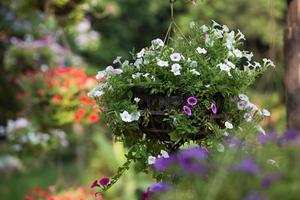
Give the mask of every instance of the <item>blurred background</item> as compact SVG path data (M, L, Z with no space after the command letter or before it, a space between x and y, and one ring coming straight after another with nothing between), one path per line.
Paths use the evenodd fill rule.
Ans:
M123 154L126 151L121 144L113 141L108 130L101 128L101 119L94 101L86 96L88 92L97 83L94 77L95 73L105 68L118 56L129 59L131 50L138 50L148 45L155 38L164 38L170 19L168 0L154 0L148 1L135 0L2 0L0 4L0 175L0 199L41 199L54 192L58 199L68 199L75 195L84 199L93 199L93 194L89 188L91 181L114 174L118 166L124 162ZM242 31L247 38L245 48L253 52L257 60L267 57L273 60L277 67L264 74L249 91L251 101L271 111L272 117L262 124L268 131L277 130L281 133L286 127L286 115L284 103L283 70L283 31L285 23L286 3L281 0L224 0L220 1L212 0L198 1L195 6L189 1L177 0L175 4L175 19L181 27L183 32L187 31L189 22L194 21L205 24L210 24L212 19L233 29ZM134 167L105 195L105 199L116 199L128 200L137 199L153 180L144 174L135 174Z

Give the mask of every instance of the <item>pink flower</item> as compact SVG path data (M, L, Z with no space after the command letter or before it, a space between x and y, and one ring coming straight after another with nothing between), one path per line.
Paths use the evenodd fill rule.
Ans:
M90 187L93 189L93 188L101 186L98 184L98 180L94 180Z
M197 104L198 101L197 100L195 97L189 97L187 100L187 102L188 104L193 106Z
M183 110L186 115L191 116L192 114L192 110L187 106L183 106Z
M212 103L211 106L211 110L213 114L216 114L217 112L217 107L215 103Z

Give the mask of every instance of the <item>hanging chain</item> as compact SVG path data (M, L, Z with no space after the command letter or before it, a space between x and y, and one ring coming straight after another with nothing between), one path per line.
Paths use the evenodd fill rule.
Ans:
M175 23L174 14L174 4L176 0L169 0L170 10L170 18L171 20L167 30L167 32L164 38L164 43L167 43L170 37L172 29L173 24Z

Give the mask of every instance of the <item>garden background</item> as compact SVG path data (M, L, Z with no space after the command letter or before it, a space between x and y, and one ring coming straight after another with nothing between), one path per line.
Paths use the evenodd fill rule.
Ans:
M24 1L14 0L5 0L0 2L0 93L0 171L1 175L0 186L0 199L22 199L31 192L41 193L47 190L55 190L62 196L85 195L84 199L88 199L88 192L83 189L89 187L94 178L113 175L118 167L125 161L123 155L125 150L120 143L114 142L108 131L101 127L101 117L95 110L95 104L85 95L96 83L94 77L97 72L107 67L118 56L129 59L131 50L139 50L150 43L153 38L164 38L170 18L168 1L154 0L150 1L134 0L28 0ZM174 6L175 19L185 33L191 20L203 24L210 24L212 19L233 29L240 29L246 36L246 49L253 51L257 59L268 57L276 63L276 70L270 68L249 91L252 101L271 111L272 117L261 125L268 131L276 130L282 133L286 128L286 122L283 57L284 29L286 22L287 4L281 0L227 0L217 1L213 0L199 1L194 5L188 1L178 0ZM128 200L137 199L154 179L142 174L136 174L132 167L106 195L106 199L117 199ZM49 139L46 135L52 135Z

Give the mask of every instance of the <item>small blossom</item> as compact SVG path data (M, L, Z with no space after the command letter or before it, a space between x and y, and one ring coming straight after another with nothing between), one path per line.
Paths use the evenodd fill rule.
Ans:
M252 61L251 60L253 56L253 53L251 51L250 53L246 54L248 53L244 54L245 59L246 57L248 61Z
M134 63L134 66L139 67L141 64L142 66L143 61L142 58L137 59Z
M99 71L96 76L96 79L99 80L106 77L107 73L106 71Z
M145 49L144 48L139 52L137 54L137 58L142 58L143 57L145 53Z
M169 190L170 188L171 187L167 184L163 183L157 183L149 187L149 192L152 193L156 193Z
M238 31L237 36L237 40L246 40L246 39L243 33L239 30Z
M183 110L186 115L191 116L192 114L192 110L187 106L183 106Z
M99 181L100 185L105 186L109 184L110 180L110 179L106 177L104 178L103 178Z
M270 66L274 68L275 68L275 64L273 63L274 62L269 59L264 58L263 60L264 64L265 65Z
M109 66L106 68L106 72L108 73L117 74L122 74L123 72L123 70L121 69L116 69L111 66Z
M122 121L127 122L137 121L139 119L140 115L140 114L141 113L137 112L130 114L126 111L125 111L121 113L120 112L120 116L122 120Z
M175 62L179 62L182 58L182 55L179 53L174 53L170 55L171 60Z
M193 106L197 104L198 100L194 97L189 97L187 100L187 102L188 104Z
M233 126L230 122L226 121L225 123L225 127L228 129L233 129Z
M196 51L200 54L206 54L207 53L206 49L199 47L197 47Z
M169 158L169 155L166 151L162 150L161 149L160 153L163 158Z
M117 57L116 58L113 62L113 64L120 63L122 62L120 61L122 57L120 56L119 56Z
M215 103L212 103L211 106L211 110L213 114L216 114L217 112L217 107Z
M94 180L90 187L90 188L94 189L93 188L101 186L98 184L98 180Z
M134 100L137 104L138 103L140 102L140 98L136 97L135 96Z
M240 171L245 173L256 174L260 171L259 167L253 159L249 158L243 160L236 166L236 170L237 169Z
M266 117L270 117L271 115L271 114L268 110L264 109L262 111L262 115Z
M205 34L209 29L206 25L205 25L203 25L200 27Z
M197 61L191 61L190 66L190 67L195 68L196 68L198 64Z
M220 152L224 152L225 148L223 144L218 144L217 147L217 151Z
M192 30L196 25L197 24L193 21L189 23L189 26Z
M196 71L198 70L192 69L189 71L193 73L192 74L199 76L200 74L200 72Z
M151 165L155 164L156 160L156 157L152 156L149 156L148 159L148 164Z
M243 53L238 49L234 49L233 52L234 55L238 58L242 58L243 57Z
M251 113L245 113L244 116L245 121L247 122L251 122L253 117Z
M164 61L160 59L157 59L157 65L161 67L167 67L169 65L167 61Z
M247 101L245 102L249 101L249 97L247 95L243 94L239 94L239 99L243 101Z
M160 39L158 38L154 40L151 41L153 42L151 42L154 47L159 48L164 46L164 42Z
M177 76L181 74L180 69L181 71L182 66L181 68L180 64L176 63L174 64L173 64L171 68L171 73L172 71L174 75Z

